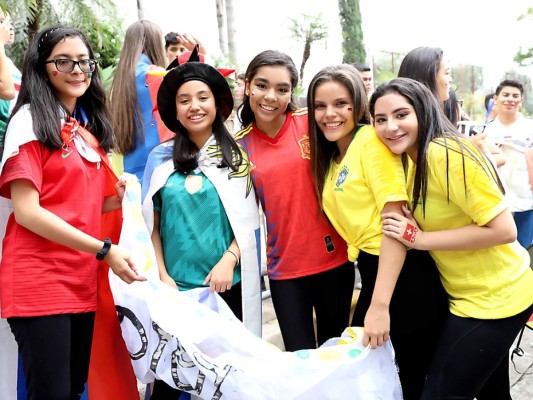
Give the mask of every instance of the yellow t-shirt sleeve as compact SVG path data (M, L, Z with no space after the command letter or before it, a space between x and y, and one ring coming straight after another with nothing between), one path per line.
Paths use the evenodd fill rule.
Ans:
M444 194L449 187L449 199L459 207L479 226L485 225L507 208L503 194L496 183L495 174L490 165L473 145L463 140L464 147L463 151L464 157L457 149L457 145L448 139L448 153L442 143L432 143L430 147L430 157L429 162Z
M406 180L401 159L401 156L393 154L386 145L382 143L375 133L374 129L370 127L363 127L359 133L363 142L361 147L363 153L361 156L363 172L367 183L373 194L379 212L382 211L386 203L400 201L408 201L406 189Z

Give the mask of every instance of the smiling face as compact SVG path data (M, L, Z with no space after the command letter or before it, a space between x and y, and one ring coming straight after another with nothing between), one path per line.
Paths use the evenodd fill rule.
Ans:
M327 81L316 87L314 98L314 117L318 126L328 141L336 142L340 152L342 154L346 151L353 137L356 125L354 117L354 103L349 91L344 85L336 81Z
M501 90L499 94L494 96L494 106L498 114L503 116L507 115L511 117L516 116L519 110L519 107L523 100L521 92L519 88L511 86L504 86Z
M257 72L246 85L246 89L248 92L251 110L253 111L257 127L263 132L270 136L275 136L282 126L285 120L285 113L290 102L292 91L291 78L288 68L284 66L263 66L258 69Z
M73 114L77 99L83 95L89 87L91 82L91 72L82 72L79 65L75 65L73 70L68 73L58 71L54 63L48 63L46 66L47 77L57 97L68 109ZM80 37L67 37L55 45L47 61L62 59L75 60L75 61L86 60L90 58L88 49Z
M212 133L212 126L216 116L216 105L214 96L209 86L202 81L192 80L184 83L178 90L176 96L176 106L177 118L187 131L190 139L200 148L203 146Z
M408 102L406 98L396 93L388 93L379 98L375 103L374 124L377 134L380 139L393 153L398 154L407 153L412 160L416 162L418 147L418 120L413 106Z

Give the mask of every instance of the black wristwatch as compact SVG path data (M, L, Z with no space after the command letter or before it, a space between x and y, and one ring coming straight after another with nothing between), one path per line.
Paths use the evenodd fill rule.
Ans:
M104 244L102 248L96 255L96 259L100 261L103 260L109 251L111 247L112 243L110 238L105 238L104 240Z

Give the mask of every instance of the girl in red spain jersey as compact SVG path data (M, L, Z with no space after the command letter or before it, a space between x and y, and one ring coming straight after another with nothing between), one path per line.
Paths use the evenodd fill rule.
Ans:
M533 274L528 253L516 240L516 228L495 169L476 147L460 135L444 114L436 99L423 84L408 78L398 78L378 88L370 100L370 107L378 136L394 154L405 154L407 170L407 191L410 201L410 211L383 213L383 231L386 236L414 249L429 250L439 270L444 287L448 294L451 314L447 317L435 351L421 400L448 399L511 399L509 379L509 348L533 311Z
M314 192L310 165L309 142L306 110L297 110L293 98L293 91L298 81L298 74L292 59L284 53L268 50L257 55L250 63L245 74L245 91L241 114L244 129L237 133L236 138L247 151L251 166L252 179L267 220L267 266L273 303L286 350L291 351L317 347L329 338L339 336L348 325L351 301L354 285L354 263L347 262L346 245L324 215L319 215L317 202ZM316 338L313 323L313 308L316 314L317 332Z
M362 286L351 324L365 327L365 342L369 341L374 349L390 336L393 344L405 400L418 400L421 394L437 338L448 310L446 297L434 262L427 252L407 250L404 245L382 234L381 212L394 210L401 211L401 207L408 200L400 156L393 154L378 138L373 127L369 125L370 115L364 83L355 68L349 65L325 67L313 78L308 91L309 129L311 148L311 160L319 203L335 228L348 244L348 256L351 261L357 260L362 280ZM413 341L415 337L419 351L414 350Z
M78 399L87 380L96 302L97 263L104 258L115 273L127 282L144 279L137 275L129 256L107 239L103 242L97 239L100 235L102 213L120 207L125 184L109 181L106 153L112 142L112 131L105 103L105 97L93 52L86 38L78 29L56 25L36 35L26 54L23 67L23 79L18 100L8 125L0 178L0 194L12 200L14 212L10 215L3 244L0 278L2 317L7 318L18 344L27 381L28 399Z

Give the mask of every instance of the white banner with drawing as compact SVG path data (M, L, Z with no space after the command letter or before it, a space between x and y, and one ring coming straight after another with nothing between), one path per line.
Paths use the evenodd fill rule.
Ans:
M153 248L141 215L139 182L129 182L123 204L124 220L120 243L132 256L137 267L149 280L127 285L110 271L110 282L125 341L138 379L146 384L160 378L172 386L191 393L202 399L273 399L342 399L349 398L362 400L402 399L401 390L390 341L374 351L362 346L362 328L346 328L342 338L332 339L318 349L284 352L251 333L233 315L222 299L205 288L180 292L159 281Z

